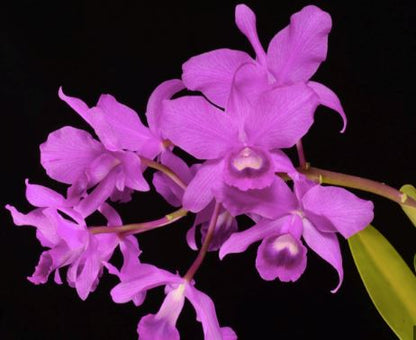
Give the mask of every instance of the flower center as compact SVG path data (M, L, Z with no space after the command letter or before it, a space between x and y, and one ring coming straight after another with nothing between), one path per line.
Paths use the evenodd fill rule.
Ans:
M243 148L238 154L233 157L232 161L231 161L234 168L239 171L242 171L248 168L251 169L258 170L262 168L263 164L263 158L261 155L250 148L248 147Z
M299 252L299 248L297 243L293 236L289 234L285 234L281 236L280 236L274 240L273 245L273 249L277 252L284 251L284 250L288 251L290 255L294 256L298 254Z

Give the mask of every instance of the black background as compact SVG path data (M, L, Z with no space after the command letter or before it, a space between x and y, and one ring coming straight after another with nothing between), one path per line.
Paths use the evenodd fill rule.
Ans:
M227 47L252 52L247 41L234 25L234 1L213 2L71 1L18 1L1 11L1 121L2 169L1 205L9 203L26 212L31 208L24 198L24 178L61 190L65 188L49 179L40 165L38 145L47 139L48 133L65 125L92 130L56 96L58 88L62 84L68 94L82 98L92 106L101 93L110 93L143 115L148 95L161 81L181 76L181 64L191 56L213 49ZM282 1L247 1L256 13L260 38L265 47L277 31L287 25L290 15L312 2L331 14L334 23L329 42L328 58L313 78L334 89L341 99L350 122L345 134L338 134L341 124L337 114L322 107L318 108L315 124L304 141L307 158L315 166L363 176L399 187L405 183L416 183L414 134L415 130L415 9L412 1ZM395 337L371 303L355 268L346 241L342 239L345 279L340 291L334 295L329 292L336 284L336 273L330 266L310 251L307 270L297 283L266 282L259 277L253 265L257 246L242 254L232 255L220 262L215 254L210 253L196 277L197 286L213 298L221 325L232 326L241 339L390 339ZM152 291L142 307L114 304L108 293L118 280L107 275L103 277L97 290L84 303L68 285L59 286L51 282L41 286L33 285L24 278L32 274L41 250L31 227L14 227L8 213L3 210L1 228L0 339L135 339L137 321L143 315L156 312L163 298L163 291ZM185 244L184 235L191 222L189 218L168 228L139 236L144 260L183 274L195 255ZM415 230L397 205L370 195L359 195L374 200L376 217L373 223L390 241L410 266L415 250ZM157 218L171 209L157 194L135 194L133 202L119 208L124 221L131 222ZM201 339L202 331L191 307L187 304L177 324L184 339Z

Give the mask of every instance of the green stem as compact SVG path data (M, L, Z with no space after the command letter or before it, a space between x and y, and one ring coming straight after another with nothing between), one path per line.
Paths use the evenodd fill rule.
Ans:
M168 225L178 220L187 215L188 211L181 208L157 220L150 221L141 223L129 224L121 226L104 226L92 227L88 229L92 234L109 233L124 233L128 232L129 234L140 233L158 228L164 226Z
M188 270L183 278L187 281L190 282L199 268L203 261L208 250L213 237L219 214L221 207L221 203L216 203L211 217L206 236L198 254L191 266Z
M407 195L394 188L382 183L368 179L359 177L312 167L309 167L305 169L298 169L298 171L302 173L312 180L316 182L341 186L357 189L375 194L391 200L401 205L411 206L416 208L416 201Z
M151 168L158 170L162 172L166 175L184 190L186 189L187 185L180 179L178 175L169 168L166 166L154 161L144 157L140 156L140 159L143 164Z

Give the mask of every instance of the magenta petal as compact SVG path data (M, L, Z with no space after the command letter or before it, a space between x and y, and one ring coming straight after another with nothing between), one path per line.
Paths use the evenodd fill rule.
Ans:
M105 179L98 184L89 195L80 202L74 209L81 214L84 218L90 215L102 205L110 196L114 190L116 184L117 178L120 172L120 168L115 168L107 175Z
M66 201L64 197L58 193L46 187L39 185L30 184L27 178L25 182L26 184L26 197L29 203L37 207L50 207L59 208L67 205Z
M226 185L224 185L214 191L215 196L232 215L235 216L242 214L252 213L257 214L263 217L273 219L283 215L296 208L296 201L294 196L287 184L280 178L276 177L271 186L262 189L242 191L236 188Z
M373 211L374 206L371 201L364 200L359 198L350 192L342 188L337 187L316 185L303 196L302 202L306 214L309 211L316 215L324 217L331 222L332 226L320 225L315 225L319 230L333 232L338 231L346 238L348 238L366 227L372 220L374 216Z
M91 124L91 122L89 118L89 108L87 104L86 104L81 100L77 98L68 96L64 94L62 87L60 87L58 93L59 98L64 101L76 112L88 123Z
M330 108L339 113L343 121L343 127L341 133L345 131L347 123L347 118L344 111L340 101L336 94L331 90L327 87L322 84L315 82L311 81L306 84L312 88L317 95L318 95L320 104Z
M306 82L315 73L321 62L326 60L328 35L331 29L332 23L331 18L328 13L321 10L318 7L310 5L305 7L299 12L292 15L290 25L279 32L271 41L268 48L267 57L267 61L269 68L274 75L278 85L291 84L301 81Z
M251 44L256 54L258 60L261 64L265 65L266 61L266 55L264 50L259 40L256 28L256 18L254 13L249 7L244 4L240 4L236 6L235 13L235 18L236 24L241 32L247 37Z
M143 176L142 164L139 157L135 153L131 152L122 152L118 156L122 162L124 175L125 175L125 185L130 188L139 191L147 191L151 189Z
M213 198L213 189L220 185L221 179L222 162L206 161L199 169L195 176L189 184L183 197L183 206L184 208L193 212L199 212L209 204Z
M180 336L178 331L176 328L176 323L184 304L185 299L184 290L186 285L182 284L170 291L167 295L161 307L156 315L148 315L141 319L138 325L138 330L139 338L145 340L164 340L166 339L179 340Z
M227 102L232 81L235 72L240 65L253 60L247 53L241 51L226 49L219 49L192 57L182 65L183 71L182 78L185 85L189 90L200 91L210 100L221 107L225 107Z
M233 331L229 329L222 329L219 324L216 313L214 304L210 297L192 286L187 284L185 291L185 295L189 300L193 306L196 312L197 316L197 320L202 323L204 335L204 340L212 340L223 339L222 336L224 334L230 338L228 339L236 339L236 337L233 338L232 335Z
M119 303L124 303L131 300L139 293L158 286L162 286L168 284L182 283L183 279L178 276L149 264L140 264L134 268L134 271L130 271L129 279L118 284L110 291L114 302Z
M50 177L63 183L72 184L78 180L89 167L94 160L104 151L103 147L98 141L94 140L90 134L82 130L67 126L49 134L47 141L40 145L41 155L41 163Z
M215 159L220 157L226 153L237 141L237 130L231 118L222 111L212 105L202 97L192 96L187 96L165 102L164 111L164 118L162 122L163 130L164 135L176 145L183 149L197 158L202 159Z
M156 172L153 177L153 183L157 192L170 204L174 206L180 206L182 203L182 198L184 193L184 189L180 187L168 177L161 172ZM166 166L179 176L180 179L185 183L189 183L192 177L190 169L186 163L179 157L174 154L170 151L167 150L160 155L160 162Z
M220 259L223 259L227 254L234 253L239 253L243 252L253 243L263 239L271 235L275 235L279 234L281 229L283 225L289 221L287 217L286 217L275 220L263 219L253 226L246 230L241 232L233 233L224 243L221 247L219 253Z
M291 86L279 87L267 92L259 98L256 107L255 113L248 118L245 126L247 131L249 140L252 144L264 146L268 149L284 148L291 147L297 143L307 132L313 123L313 115L318 103L318 98L312 89L304 84L299 83Z
M113 207L106 203L103 203L99 208L100 213L106 218L108 222L107 225L112 226L119 226L123 225L120 215L118 213Z
M337 270L339 278L339 282L336 288L330 292L335 293L340 287L342 283L343 279L343 275L342 258L338 240L335 233L321 232L312 225L308 220L304 219L304 230L303 237L308 246L316 253L322 258L330 264Z
M163 118L163 101L172 97L176 93L184 89L184 85L181 80L177 79L174 79L165 81L156 87L149 98L147 105L146 111L146 115L149 126L152 132L157 136L161 138L163 137L160 130L161 126L161 121Z
M306 253L307 251L300 240L295 237L290 233L286 233L284 234L271 236L263 240L258 249L256 260L256 267L261 277L265 280L273 280L277 278L283 282L296 281L303 273L306 268Z

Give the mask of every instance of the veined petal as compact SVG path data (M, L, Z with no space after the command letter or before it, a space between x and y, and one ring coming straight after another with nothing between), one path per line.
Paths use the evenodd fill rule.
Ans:
M326 60L328 35L331 29L332 23L330 15L315 6L311 5L305 7L299 12L292 15L289 25L278 33L270 42L267 53L267 59L268 67L275 77L278 85L283 85L292 84L300 81L305 83L316 72L321 62Z
M175 94L180 91L184 89L185 87L182 81L178 79L173 79L162 82L160 85L159 84L150 96L147 104L146 113L147 120L151 131L157 136L161 139L163 137L161 131L161 121L163 118L163 101L171 98Z
M46 187L40 185L30 184L27 178L25 182L26 184L26 197L29 203L37 207L48 207L59 208L68 205L64 197L58 193L53 190Z
M337 271L339 278L339 282L336 288L330 291L334 293L339 289L342 283L343 279L343 273L342 258L338 240L336 234L332 233L322 232L317 229L305 218L303 221L304 230L303 237L308 246L316 253L322 258L334 267Z
M254 13L249 7L244 4L240 4L236 6L235 13L235 18L236 24L241 32L247 37L251 44L256 54L257 59L260 63L264 65L266 64L266 54L259 40L256 27L256 18Z
M121 159L123 167L123 171L125 175L125 185L130 188L139 191L147 191L151 189L143 176L142 164L139 157L135 153L131 152L123 152L119 154L119 158Z
M235 334L230 328L224 329L220 327L217 317L214 304L210 297L202 292L198 290L189 284L187 284L185 290L185 294L186 298L190 301L194 308L196 312L197 316L197 320L202 323L204 335L204 340L219 340L224 339L223 335L228 336L225 339L237 339L237 336L233 337L233 332L235 336Z
M172 100L165 101L164 112L164 118L162 124L164 135L175 144L197 158L202 159L215 159L220 157L233 147L237 140L237 130L231 118L222 111L207 102L203 97L191 96L187 96Z
M266 147L267 149L286 148L291 147L297 143L307 132L313 123L313 115L318 103L318 98L314 92L304 84L299 83L291 86L279 87L267 92L261 96L255 106L256 109L253 114L249 116L246 122L246 129L250 143Z
M219 106L224 107L227 102L232 81L235 72L240 65L253 60L247 53L241 51L228 49L219 49L192 57L186 62L182 66L183 71L182 78L185 85L189 90L200 91L210 100Z
M282 179L276 177L274 181L270 186L263 189L258 189L243 191L225 184L214 190L214 194L218 201L222 203L225 208L234 216L242 214L252 213L257 214L263 217L273 219L284 215L296 207L296 201L290 189Z
M345 189L337 187L316 185L303 196L302 202L306 216L309 211L316 215L325 217L333 225L316 225L317 228L323 231L330 232L338 231L346 238L348 238L366 227L372 220L374 216L373 211L374 206L372 202L361 199Z
M193 212L198 212L205 208L210 203L214 196L213 192L212 190L219 186L222 180L221 175L223 165L222 162L206 161L199 169L195 176L191 181L188 186L183 197L183 206L184 208Z
M142 145L150 139L156 138L151 134L149 129L142 124L139 117L135 111L120 103L112 95L101 95L96 107L94 107L90 110L91 124L100 140L104 144L108 150L116 151L123 150L137 151L142 149ZM160 143L157 139L154 143Z
M73 184L84 174L85 170L89 168L91 164L98 156L104 152L104 147L98 141L94 140L90 134L85 131L71 127L66 126L49 134L47 141L40 145L41 157L41 163L50 177L58 181L68 184Z
M311 81L306 84L312 88L317 95L318 95L320 104L330 108L337 112L341 117L343 121L343 127L340 132L342 133L345 131L347 123L347 118L344 111L340 101L336 94L330 89L324 85L316 82Z

